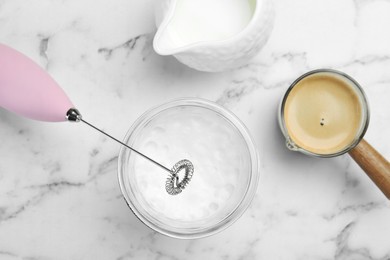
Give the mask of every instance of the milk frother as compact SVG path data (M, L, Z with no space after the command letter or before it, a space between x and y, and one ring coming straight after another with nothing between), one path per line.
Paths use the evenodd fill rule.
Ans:
M7 46L0 44L0 106L19 115L36 120L50 122L60 122L64 121L77 122L82 122L107 136L158 166L169 173L165 186L168 193L174 195L181 193L192 177L194 168L191 162L185 159L176 163L171 170L151 158L129 146L84 120L78 110L75 109L71 101L62 89L49 74L40 67L32 60L21 53ZM185 170L184 176L179 183L178 171Z

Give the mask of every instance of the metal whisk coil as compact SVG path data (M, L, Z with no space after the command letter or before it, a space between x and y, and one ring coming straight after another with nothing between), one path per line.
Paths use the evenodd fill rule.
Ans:
M167 177L165 188L166 186L166 191L171 195L176 195L182 192L182 191L190 181L193 175L194 169L194 167L192 163L188 160L185 159L178 162L174 165L168 178ZM184 169L185 171L184 176L182 180L179 182L179 178L178 173Z

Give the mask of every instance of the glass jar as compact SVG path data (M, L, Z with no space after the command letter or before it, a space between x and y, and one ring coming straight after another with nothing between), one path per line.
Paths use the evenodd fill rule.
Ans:
M137 120L129 130L124 140L126 144L155 159L163 165L170 167L180 160L187 159L193 163L194 167L193 177L183 192L174 196L167 193L165 189L165 183L168 176L167 172L152 164L130 150L122 148L119 155L118 166L118 175L121 191L127 203L136 216L145 224L157 232L173 237L187 239L205 237L216 233L228 227L241 216L249 205L256 192L259 178L258 159L257 152L253 141L243 123L234 115L224 108L214 103L202 99L192 98L173 101L152 109L148 111Z

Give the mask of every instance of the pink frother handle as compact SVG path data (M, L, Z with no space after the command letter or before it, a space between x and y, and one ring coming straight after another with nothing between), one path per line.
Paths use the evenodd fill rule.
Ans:
M55 122L66 121L66 114L69 109L73 107L71 102L63 90L59 86L50 76L50 75L29 58L15 50L0 43L0 106L15 113L28 118L42 121Z

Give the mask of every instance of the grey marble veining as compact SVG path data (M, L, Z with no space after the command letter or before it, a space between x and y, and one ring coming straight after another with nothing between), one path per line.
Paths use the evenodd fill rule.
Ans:
M247 126L258 146L261 176L257 193L250 207L238 221L221 233L204 239L184 241L169 238L154 232L141 223L128 208L121 195L117 180L117 158L119 146L107 138L81 124L53 124L30 121L0 109L0 259L50 260L55 259L206 259L390 259L390 204L364 173L347 155L330 159L315 159L288 151L277 125L276 110L279 100L290 83L301 74L312 69L324 67L342 70L354 77L365 88L372 111L370 125L365 138L386 157L390 159L390 108L388 100L390 96L390 0L275 1L276 13L275 28L267 45L249 64L228 72L218 73L197 72L180 64L172 57L162 57L153 52L152 43L154 32L153 1L122 0L42 1L0 0L0 41L25 53L47 70L61 85L87 120L118 138L122 138L132 123L147 109L178 97L200 97L215 101L234 112Z

